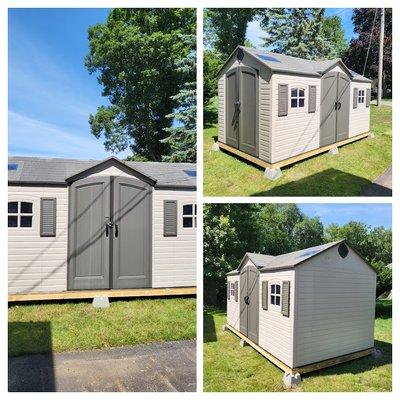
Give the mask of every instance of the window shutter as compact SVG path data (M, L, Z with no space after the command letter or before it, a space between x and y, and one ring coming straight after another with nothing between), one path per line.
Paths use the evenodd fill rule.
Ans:
M172 237L177 236L177 201L175 200L164 200L164 237Z
M288 114L288 85L284 84L279 84L278 87L278 116L287 116Z
M358 88L354 88L353 91L353 109L356 109L358 104Z
M227 286L227 300L230 300L230 283L228 279Z
M309 90L308 105L308 112L311 113L315 113L316 109L316 86L309 86Z
M41 198L41 203L40 226L40 236L45 237L56 237L56 198Z
M281 308L281 312L283 316L289 317L290 301L290 281L283 281L282 283Z
M371 91L371 89L367 89L366 92L366 107L370 107Z
M235 281L234 286L234 294L235 302L238 302L238 281Z
M262 308L265 310L269 309L268 308L268 283L269 282L266 281L262 282Z

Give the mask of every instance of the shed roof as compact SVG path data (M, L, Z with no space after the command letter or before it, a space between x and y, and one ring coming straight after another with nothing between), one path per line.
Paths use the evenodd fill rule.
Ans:
M9 158L8 179L9 183L18 184L66 184L66 179L102 163L107 160L83 160L56 158L28 157L14 156ZM123 164L129 169L145 176L154 181L156 187L171 187L196 188L196 164L190 163L143 162L133 161L122 161L113 156L111 159ZM17 166L10 169L10 164L16 164Z
M279 269L292 268L297 266L307 260L345 241L345 239L328 243L321 245L300 250L276 256L266 255L254 253L246 253L237 269L231 271L226 275L233 275L238 274L246 259L248 259L262 272Z
M228 59L227 63L235 53L240 49L241 49L262 64L268 67L272 72L279 73L289 73L320 77L336 65L340 65L346 71L353 81L368 82L372 82L371 80L348 69L341 59L323 60L310 60L267 51L243 46L238 46Z

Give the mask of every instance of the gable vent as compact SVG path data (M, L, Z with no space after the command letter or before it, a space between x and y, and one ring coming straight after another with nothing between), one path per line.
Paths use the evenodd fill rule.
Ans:
M349 251L348 248L345 243L341 243L338 248L338 252L341 257L344 258L348 255Z

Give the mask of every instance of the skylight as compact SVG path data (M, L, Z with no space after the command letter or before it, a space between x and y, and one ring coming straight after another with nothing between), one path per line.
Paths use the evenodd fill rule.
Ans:
M311 250L307 250L301 253L298 257L298 258L309 257L314 255L320 252L321 249L309 249Z
M186 174L187 175L190 177L196 177L197 175L196 170L184 170L184 171Z
M9 171L13 171L17 170L18 166L18 164L13 163L9 163L8 165L8 169Z
M256 54L257 57L264 61L279 62L280 64L280 61L276 58L272 56L268 55L258 54Z

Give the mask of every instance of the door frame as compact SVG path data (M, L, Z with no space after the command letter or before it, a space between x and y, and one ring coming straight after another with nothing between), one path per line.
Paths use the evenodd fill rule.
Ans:
M113 222L115 217L114 198L115 180L120 178L135 183L135 186L145 187L148 191L149 211L149 243L148 266L149 275L148 276L148 286L144 287L151 287L152 283L152 268L153 262L152 258L153 252L153 228L152 224L153 220L153 194L151 185L138 179L132 178L128 176L126 177L107 175L102 175L98 176L91 176L77 180L68 185L68 223L67 262L67 290L104 290L119 289L114 286L114 259L113 255L114 249L114 237L115 233L114 228L109 228L109 234L106 246L108 249L108 255L107 259L108 267L108 287L104 288L86 289L77 288L73 287L72 283L74 279L74 271L75 266L73 258L73 253L75 245L75 235L73 231L72 220L73 216L72 213L75 202L74 195L75 191L73 189L80 183L86 183L104 181L108 181L109 188L108 193L109 197L108 202L108 209L105 217L109 222ZM104 230L103 234L105 235L105 222L104 225Z

